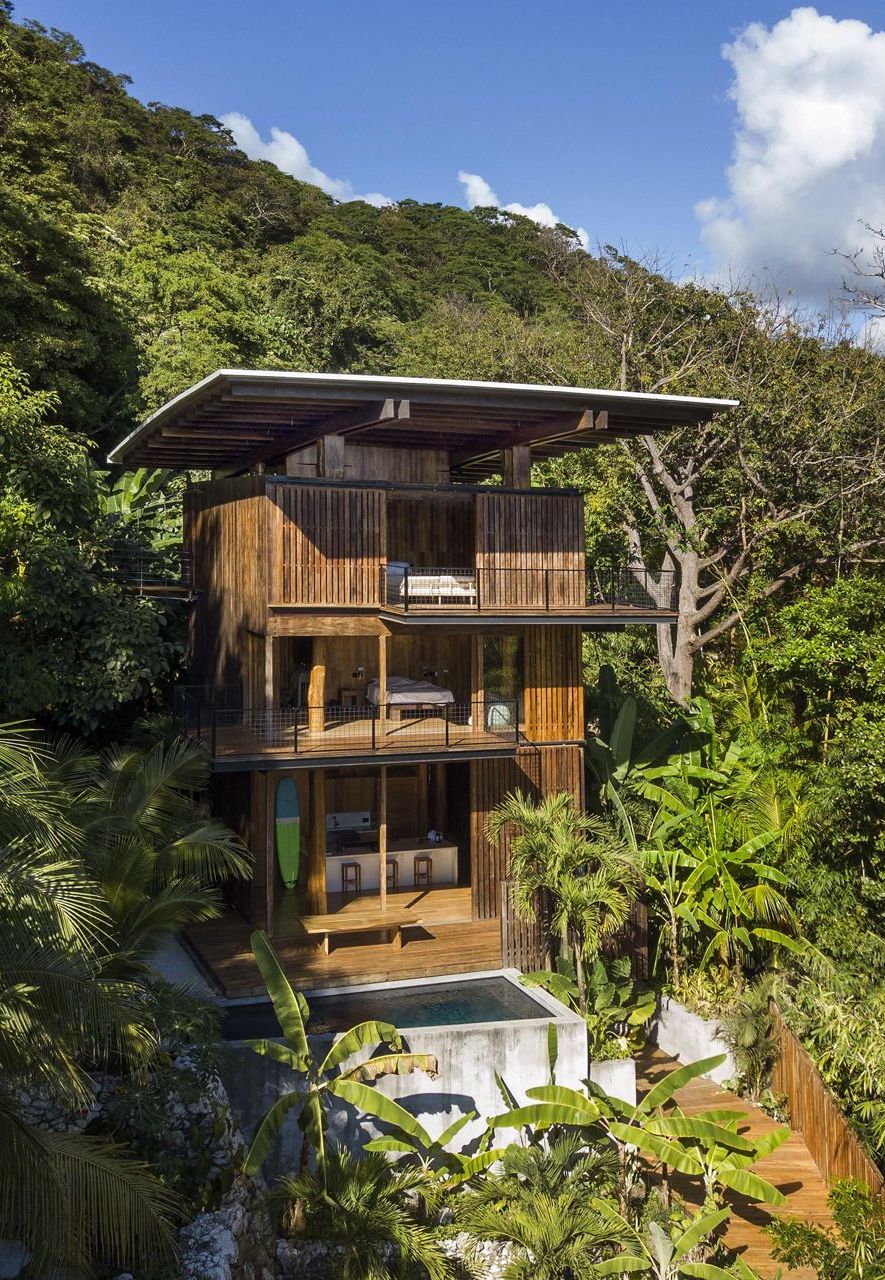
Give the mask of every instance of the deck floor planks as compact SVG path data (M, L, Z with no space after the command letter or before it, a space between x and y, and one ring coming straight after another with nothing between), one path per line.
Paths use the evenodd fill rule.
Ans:
M299 727L296 744L294 725L274 726L273 737L266 736L245 725L222 725L213 731L205 724L202 728L202 736L214 743L215 757L279 755L284 757L340 754L344 757L369 753L441 751L454 752L478 749L512 752L516 745L514 729L505 734L489 732L477 726L449 723L447 737L445 720L437 715L400 721L388 720L384 728L376 720L374 739L370 720L353 720L314 731Z
M320 942L291 937L296 909L294 905L277 912L273 945L293 986L309 988L389 981L499 968L502 962L499 920L470 920L470 889L405 890L387 897L391 909L412 911L424 924L404 932L401 950L389 942L358 941L348 945L338 937L330 954L324 956ZM261 994L265 991L248 943L252 928L240 913L232 910L213 920L192 926L186 933L190 944L228 998ZM363 915L367 900L366 895L339 902L340 895L330 895L329 908Z
M789 1269L773 1261L770 1254L771 1242L763 1229L772 1216L796 1217L824 1226L833 1226L827 1204L827 1186L801 1135L793 1131L787 1142L756 1166L757 1171L789 1198L786 1207L772 1210L729 1193L733 1210L726 1241L765 1280L774 1280L780 1272L785 1280L816 1280L816 1273L807 1268ZM715 1108L747 1113L747 1123L739 1130L750 1138L761 1137L779 1124L758 1108L706 1079L693 1080L675 1095L677 1103L687 1115ZM644 1092L663 1075L681 1065L656 1050L646 1049L637 1062L640 1094ZM696 1182L677 1178L673 1180L674 1189L687 1203L699 1206L703 1199Z

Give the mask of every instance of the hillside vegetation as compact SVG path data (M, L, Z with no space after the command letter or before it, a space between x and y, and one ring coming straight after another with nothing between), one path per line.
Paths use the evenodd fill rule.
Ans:
M517 216L407 201L385 208L336 203L317 189L243 155L216 119L131 97L125 78L91 63L73 36L14 21L0 0L0 663L0 715L68 727L103 744L128 732L137 713L165 710L183 657L182 617L175 607L133 598L113 580L117 549L173 539L180 477L110 475L103 458L146 412L219 366L473 377L731 397L741 405L706 427L594 451L538 467L538 479L577 485L586 493L587 552L596 560L635 557L679 576L681 624L588 640L586 676L598 725L613 719L611 667L620 698L636 698L636 744L685 713L704 726L709 754L733 743L741 787L711 782L697 808L738 807L733 833L761 825L780 834L766 855L789 878L790 924L817 948L803 959L792 1011L873 1149L885 1151L885 1041L868 1008L882 1008L885 829L885 650L883 418L885 363L826 319L802 316L771 293L674 282L662 266L608 247L586 255L567 228L544 230ZM636 840L655 829L649 790L633 795ZM785 957L751 948L737 981ZM706 983L712 962L697 940L684 958ZM686 748L668 767L690 771L698 764Z

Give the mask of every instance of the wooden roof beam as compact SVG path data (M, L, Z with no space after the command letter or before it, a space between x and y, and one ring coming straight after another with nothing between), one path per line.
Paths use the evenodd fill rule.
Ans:
M385 399L347 409L308 423L292 424L292 435L288 438L278 435L271 441L254 452L237 459L237 469L245 469L281 457L286 454L316 443L330 435L346 435L371 428L408 420L410 416L410 404L408 400Z
M464 449L451 455L451 466L455 468L492 457L504 449L524 445L528 446L566 439L579 433L594 432L604 433L608 427L608 412L603 410L595 413L588 408L576 414L560 415L544 423L524 424L498 437L493 441L484 441L470 449Z

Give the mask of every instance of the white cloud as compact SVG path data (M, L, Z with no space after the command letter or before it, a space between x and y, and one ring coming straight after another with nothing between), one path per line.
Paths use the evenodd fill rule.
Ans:
M523 216L544 227L554 227L565 221L556 215L548 204L539 202L529 207L516 202L504 205L483 177L460 169L457 178L464 188L465 197L469 208L480 207L494 207L504 211ZM585 228L578 227L574 229L581 245L586 250L589 244L589 238Z
M250 119L241 113L232 112L220 117L221 121L232 133L238 146L252 159L270 161L283 171L302 181L318 186L329 195L342 202L361 200L379 207L393 203L389 198L379 193L358 194L348 180L333 178L313 164L303 144L292 133L273 127L270 131L270 141L264 141Z
M730 95L738 109L732 163L726 173L730 195L701 202L694 208L717 271L751 275L771 273L806 300L821 304L838 291L846 269L833 250L852 252L869 248L871 237L862 224L885 225L885 35L854 19L837 20L810 7L799 7L769 29L754 22L721 51L734 70Z

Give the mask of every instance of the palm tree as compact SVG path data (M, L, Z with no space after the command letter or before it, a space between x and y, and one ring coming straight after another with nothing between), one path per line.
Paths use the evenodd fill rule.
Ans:
M501 805L488 816L488 838L497 843L507 827L511 830L510 874L516 882L515 907L525 918L535 916L539 899L546 899L550 907L550 924L563 950L574 962L582 1009L586 1008L585 965L598 954L603 942L626 923L641 880L636 858L607 822L579 811L572 796L567 791L546 797L536 804L518 790L507 795Z
M135 974L149 970L151 958L161 940L191 923L217 915L222 907L218 883L248 873L252 860L244 845L226 826L206 814L198 798L209 784L209 763L200 745L180 740L156 742L145 749L115 748L96 759L67 743L58 744L54 772L61 785L75 796L69 817L80 833L83 856L103 892L117 943L116 971Z
M279 1178L265 1198L264 1209L272 1227L283 1236L315 1238L342 1248L341 1274L344 1280L393 1280L404 1275L421 1274L432 1280L447 1280L458 1273L426 1223L422 1211L434 1206L439 1195L432 1175L418 1168L403 1168L389 1163L382 1154L369 1152L358 1158L335 1145L327 1152L323 1171Z
M65 814L65 793L44 770L53 763L30 736L7 726L0 731L0 1238L20 1241L31 1256L29 1274L40 1276L59 1270L90 1270L94 1264L145 1266L171 1253L174 1200L146 1170L109 1141L40 1130L28 1121L20 1100L23 1089L43 1089L62 1104L75 1109L89 1098L87 1069L104 1065L139 1069L156 1043L143 988L107 975L106 964L113 945L110 922L101 893L79 859L64 850L72 831Z

